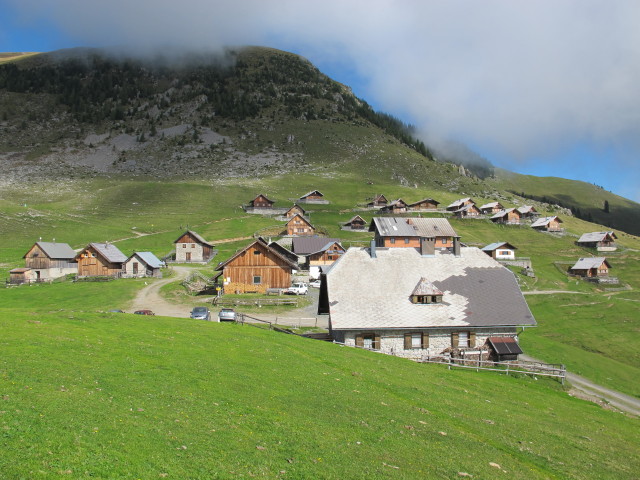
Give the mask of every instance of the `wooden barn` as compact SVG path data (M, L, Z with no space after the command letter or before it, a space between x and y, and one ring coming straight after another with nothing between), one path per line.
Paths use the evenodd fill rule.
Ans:
M312 237L298 237L293 239L292 246L293 253L297 255L299 264L304 264L308 266L325 265L329 265L335 262L346 251L340 243L340 239L314 236Z
M576 242L577 245L589 248L595 248L599 251L614 251L618 248L615 243L616 235L613 231L608 231L606 232L592 232L583 234Z
M486 204L479 207L479 210L484 214L490 214L492 215L504 210L504 206L498 202L491 202Z
M287 235L294 236L311 235L315 235L315 228L305 218L298 214L296 214L288 221L286 225Z
M279 253L262 239L258 239L216 267L216 271L220 272L216 278L221 278L226 293L265 293L268 288L288 288L291 284L291 275L298 265Z
M184 233L176 240L174 242L176 250L176 254L175 263L189 263L193 262L200 263L205 263L212 259L214 255L213 249L214 245L212 243L208 242L195 232L189 230Z
M472 217L478 217L482 215L482 213L477 206L473 203L467 203L462 206L458 209L453 211L453 214L457 217L461 218Z
M407 205L408 210L413 211L429 211L438 209L439 202L431 198L426 198Z
M78 264L78 276L82 277L97 276L111 276L120 277L123 272L123 265L127 258L115 245L108 243L91 243L77 254L75 258Z
M344 226L353 230L365 230L367 227L367 222L359 215L354 215L349 221L344 224Z
M382 194L376 194L373 198L373 200L367 203L368 208L369 207L381 207L385 206L389 203L387 198Z
M436 250L451 250L455 255L459 254L460 238L447 220L443 218L424 218L382 217L374 217L368 230L375 233L375 243L378 247L393 248L415 248L425 255L434 255Z
M23 257L25 260L25 267L32 271L25 276L25 282L19 283L32 282L50 281L56 278L62 277L68 274L73 274L78 272L78 264L75 259L76 253L67 243L45 242L40 241L35 243Z
M451 212L458 210L463 207L470 204L474 204L475 206L475 202L472 198L466 197L468 198L463 198L455 201L446 207L447 212L448 211L453 211Z
M388 203L388 204L382 207L379 211L381 213L389 213L393 214L404 213L407 211L407 204L402 199L398 199Z
M165 264L160 260L151 252L134 252L126 261L123 266L123 276L131 278L148 277L162 278L161 269Z
M275 202L271 200L264 195L262 194L258 194L254 199L249 202L249 206L255 208L272 208Z
M604 277L608 276L611 266L608 262L605 257L588 257L586 258L580 258L569 270L570 274L588 278L595 277Z
M517 209L513 208L509 208L500 211L494 214L490 219L493 223L506 224L520 224L521 216Z
M302 207L296 204L295 204L285 212L284 216L287 218L291 218L296 215L305 216L306 212Z
M523 219L531 219L539 217L540 214L537 211L534 206L522 206L517 208L518 211Z
M323 194L319 190L314 190L307 193L300 197L299 201L309 203L329 203L325 199Z
M561 226L562 221L559 217L555 216L541 217L531 224L531 228L541 231L554 232L559 232L563 230Z

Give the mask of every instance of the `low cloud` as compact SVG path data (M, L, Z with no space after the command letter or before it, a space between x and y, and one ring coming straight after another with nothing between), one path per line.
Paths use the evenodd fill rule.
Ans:
M66 34L89 46L126 45L138 48L173 45L195 48L253 44L268 45L299 52L321 67L325 64L349 65L353 73L365 80L357 91L377 107L395 115L406 115L427 136L447 137L467 142L486 156L517 162L554 157L582 142L622 153L617 160L632 165L640 152L640 96L636 95L640 79L640 3L630 1L608 2L585 0L518 2L491 0L480 2L449 0L420 2L383 0L318 2L242 0L228 2L205 0L154 0L91 2L76 0L8 0L25 15L45 16Z

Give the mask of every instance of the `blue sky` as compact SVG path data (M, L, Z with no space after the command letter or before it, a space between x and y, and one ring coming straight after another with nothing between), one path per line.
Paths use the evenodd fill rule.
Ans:
M482 2L455 0L368 0L308 2L297 0L237 0L232 3L212 0L113 0L104 3L91 0L0 0L3 19L0 29L0 51L46 51L77 46L122 46L145 49L168 45L203 49L228 45L266 45L301 54L333 78L352 87L355 93L374 107L415 125L428 145L449 137L466 144L497 166L522 173L570 178L594 183L623 196L640 202L640 98L637 94L640 77L640 1L553 0L523 1L486 0Z

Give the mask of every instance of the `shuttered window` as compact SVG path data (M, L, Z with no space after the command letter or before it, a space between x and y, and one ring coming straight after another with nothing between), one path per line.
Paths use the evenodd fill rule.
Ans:
M376 350L380 349L381 340L379 334L371 333L364 333L360 334L356 334L355 341L357 347L361 347L367 349Z
M404 348L405 350L429 348L429 334L424 332L415 332L411 333L404 333Z

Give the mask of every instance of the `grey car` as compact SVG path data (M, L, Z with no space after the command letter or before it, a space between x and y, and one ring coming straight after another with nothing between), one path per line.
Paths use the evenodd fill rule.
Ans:
M191 312L190 318L195 319L197 319L209 321L211 318L210 312L208 308L206 307L194 307Z

